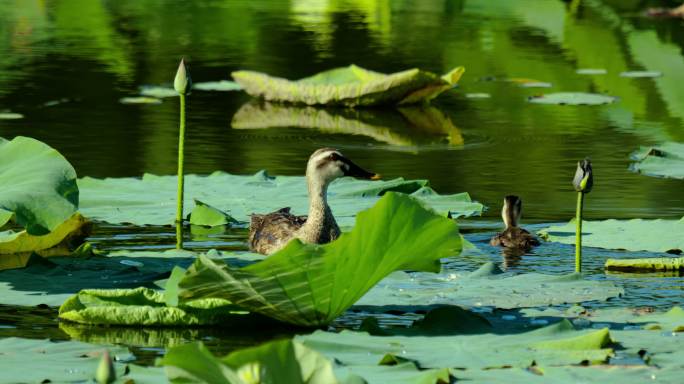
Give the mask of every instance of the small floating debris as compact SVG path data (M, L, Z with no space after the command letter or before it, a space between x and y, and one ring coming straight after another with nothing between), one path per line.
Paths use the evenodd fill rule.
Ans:
M139 91L140 95L159 99L163 98L172 97L177 97L178 93L172 88L168 87L152 85L146 85L139 87Z
M620 73L620 77L633 78L651 78L660 77L662 76L662 72L656 71L626 71Z
M548 88L552 87L552 83L540 81L538 80L526 78L508 78L503 81L513 82L517 84L518 86L526 88Z
M607 70L605 69L591 68L584 68L580 69L577 69L576 72L577 74L586 75L602 75L607 74Z
M19 113L7 112L0 112L0 120L11 120L20 119L24 118L24 115Z
M580 92L557 92L559 93L554 93L530 96L527 100L531 103L542 104L565 105L600 105L614 103L618 99L615 97L606 95Z
M193 83L193 89L203 91L231 91L242 90L242 86L236 82L232 81L224 80L218 81Z
M483 99L490 98L491 96L490 94L486 93L468 93L464 96L466 96L466 98L477 99Z
M120 103L125 104L161 104L163 100L153 97L140 96L138 97L124 97L120 99L119 100Z

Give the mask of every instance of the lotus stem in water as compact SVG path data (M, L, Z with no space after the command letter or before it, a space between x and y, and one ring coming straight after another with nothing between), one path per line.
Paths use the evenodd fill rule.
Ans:
M573 181L573 185L578 194L576 213L576 225L575 272L581 273L582 269L582 214L584 199L584 195L590 192L593 186L593 174L591 162L588 158L586 158L578 163L577 168Z
M183 246L183 212L184 190L184 151L185 129L185 98L191 86L191 81L185 66L184 60L182 58L174 82L174 89L178 92L180 101L180 122L178 152L178 178L177 197L176 230L176 248L181 249Z

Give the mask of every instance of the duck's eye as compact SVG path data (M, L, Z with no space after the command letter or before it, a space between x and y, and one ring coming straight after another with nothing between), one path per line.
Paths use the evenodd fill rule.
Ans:
M329 155L329 159L335 161L339 159L339 157L337 153L332 153Z

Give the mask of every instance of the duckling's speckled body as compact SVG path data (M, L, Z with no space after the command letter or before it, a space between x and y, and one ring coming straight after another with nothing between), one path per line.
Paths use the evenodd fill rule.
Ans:
M522 207L522 202L520 198L516 196L511 195L504 197L504 204L502 210L502 217L506 227L504 231L495 235L489 243L493 246L502 246L502 247L522 250L526 252L530 250L534 247L540 245L539 240L533 235L518 226L521 215Z
M249 245L251 250L259 253L268 255L282 248L293 238L298 238L304 242L321 244L330 242L338 238L341 233L330 208L327 203L327 188L332 181L343 176L349 176L367 179L378 179L378 175L364 170L343 156L339 151L329 148L325 148L315 151L311 156L307 164L306 176L309 196L309 216L297 216L290 213L290 208L283 208L277 211L264 215L254 214L251 218L249 237Z

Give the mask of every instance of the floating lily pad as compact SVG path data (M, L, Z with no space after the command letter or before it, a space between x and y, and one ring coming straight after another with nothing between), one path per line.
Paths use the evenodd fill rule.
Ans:
M372 209L359 213L356 227L335 241L326 245L305 244L295 239L284 248L262 261L240 269L234 268L202 256L189 268L185 277L180 283L182 301L204 298L224 298L246 309L288 323L304 326L318 326L330 323L352 305L379 281L392 271L407 269L437 272L440 268L440 258L458 255L461 249L461 239L455 222L426 210L414 199L402 194L387 192Z
M669 257L664 258L651 258L629 259L608 259L605 264L605 269L615 271L638 272L669 271L673 271L684 270L684 257L675 258Z
M0 120L10 120L21 119L25 116L19 113L5 112L4 112L0 112Z
M561 92L557 93L553 93L535 96L530 96L528 99L529 102L539 104L570 105L596 105L609 104L614 102L618 99L615 97L601 94L597 94L578 92Z
M432 73L416 69L412 69L387 75L367 70L355 65L333 69L299 80L293 81L253 71L238 71L232 73L233 78L241 85L248 94L271 101L313 105L363 106L409 104L427 102L455 86L464 71L464 67L458 67L441 77Z
M484 99L489 98L492 96L488 93L468 93L465 95L467 98L476 99Z
M650 176L666 177L680 179L684 179L684 143L667 142L656 146L643 147L631 154L630 158L635 161L630 168L631 170Z
M152 97L141 96L139 97L124 97L120 99L119 100L120 103L125 104L161 104L162 100L158 98Z
M532 273L510 276L502 276L500 270L490 262L472 273L457 275L440 275L402 272L396 272L384 279L358 302L356 306L384 306L388 305L407 306L436 305L436 304L461 305L471 307L490 306L509 309L514 308L550 305L597 300L604 300L622 295L625 290L610 283L584 279L580 274L560 275L548 275ZM500 293L506 291L506 296Z
M548 309L544 310L532 309L527 309L521 310L527 317L556 317L579 318L586 319L597 324L604 323L615 324L619 324L625 327L636 324L641 325L647 330L659 330L673 332L684 332L684 310L680 307L676 306L665 312L642 312L629 308L601 308L594 310L586 310L581 307L577 307L573 310L561 311L557 309Z
M577 74L586 75L602 75L607 74L607 70L606 69L588 68L584 68L580 69L577 69L576 72Z
M662 76L662 72L654 71L626 71L620 73L621 78L622 77L631 78L651 78L658 77Z
M179 96L178 92L172 88L161 86L149 85L144 86L140 86L139 91L140 95L157 99L160 99L170 97L175 97Z
M236 82L225 80L218 81L206 82L193 83L193 89L201 91L231 91L242 90L242 86Z
M664 220L660 219L652 220L639 219L625 220L583 221L583 230L582 246L612 249L622 249L630 251L643 251L676 253L684 250L684 218L680 220ZM552 226L541 230L538 234L546 240L568 244L575 244L575 223L574 219L567 224L558 226Z
M347 366L364 366L377 364L394 356L399 359L414 361L422 368L454 368L475 370L507 366L525 368L533 364L566 365L587 361L595 363L604 362L614 352L607 346L612 342L608 329L585 331L576 331L567 319L560 322L534 331L507 335L499 335L488 333L476 335L441 336L371 336L364 332L343 331L339 333L317 331L310 335L296 336L295 340Z
M520 87L527 88L548 88L552 87L552 84L547 82L537 82L532 81L528 82L523 82L519 84Z
M304 215L308 213L308 197L305 177L287 176L270 177L263 171L254 175L242 176L216 172L208 176L186 175L185 180L186 206L191 206L193 198L207 203L227 213L239 221L249 221L249 214L271 212L287 206L291 206L293 214ZM175 215L177 178L173 176L158 176L146 174L141 178L111 178L103 179L83 178L78 181L81 195L80 210L88 218L113 223L130 223L138 225L172 225ZM427 186L427 180L405 180L400 178L386 181L370 181L345 178L334 181L329 188L328 201L339 225L343 227L351 227L358 212L371 206L387 191L398 191L414 195L421 201L441 213L451 212L452 217L477 215L483 211L483 205L472 201L467 193L448 195L440 195Z

